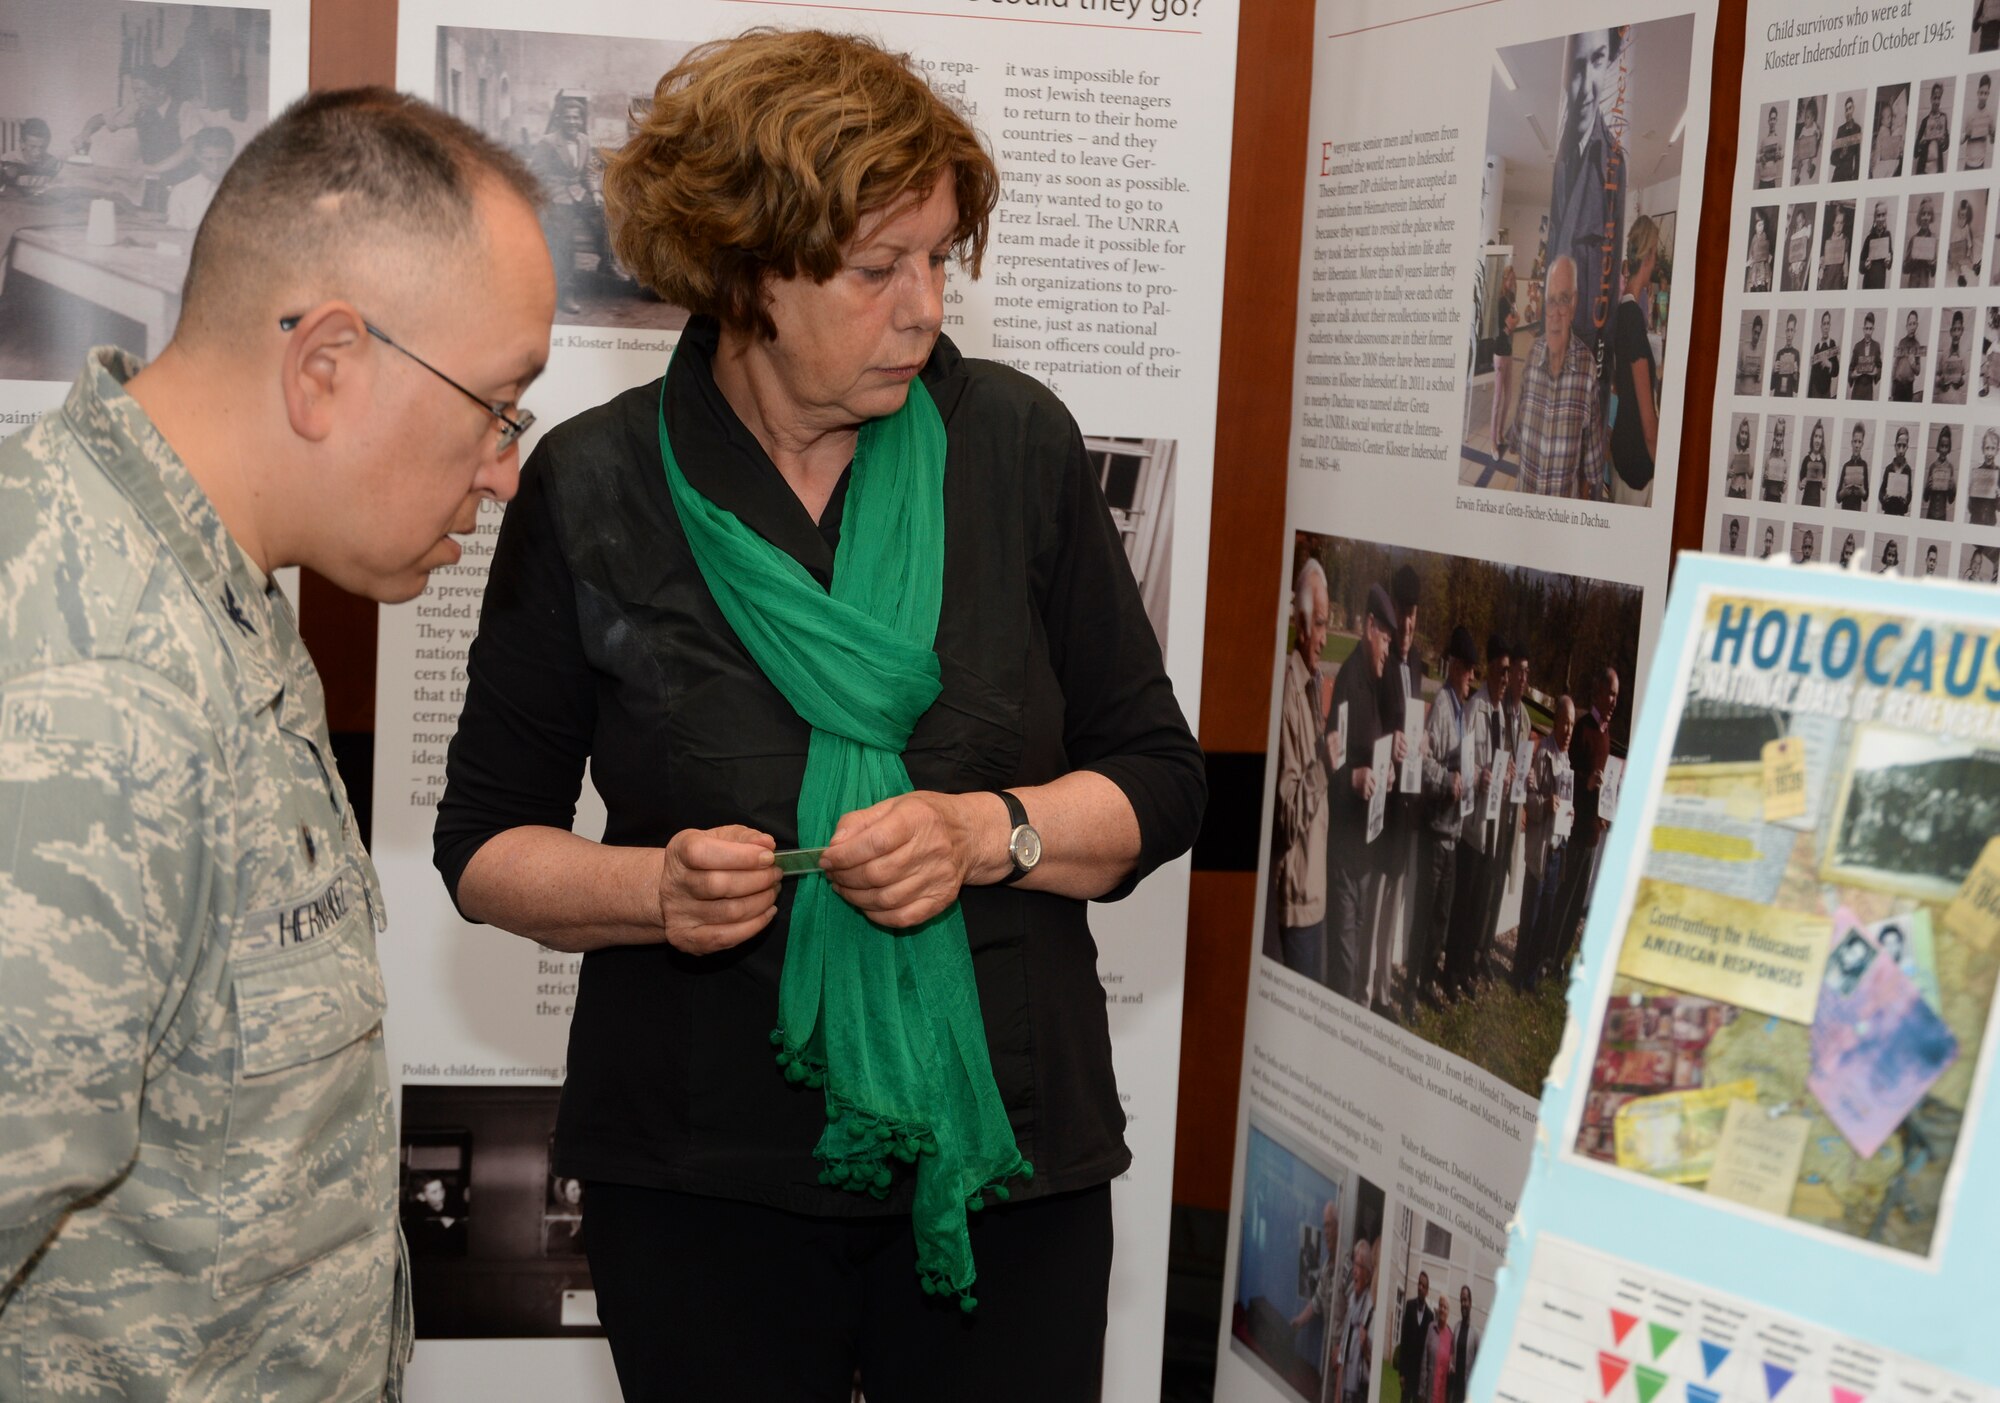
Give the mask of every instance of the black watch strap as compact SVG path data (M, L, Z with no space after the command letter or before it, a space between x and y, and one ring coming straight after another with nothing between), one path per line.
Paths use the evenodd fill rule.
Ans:
M1007 790L993 790L995 794L1002 799L1007 808L1009 819L1008 855L1010 864L1010 872L1000 880L999 885L1013 884L1026 875L1029 869L1020 866L1013 856L1012 836L1015 830L1030 823L1024 806L1017 796Z

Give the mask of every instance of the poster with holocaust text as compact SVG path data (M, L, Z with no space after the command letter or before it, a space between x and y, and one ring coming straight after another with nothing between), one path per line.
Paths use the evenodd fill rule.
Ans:
M1511 1239L1489 1349L1472 1384L1477 1397L1536 1399L1574 1378L1610 1396L1916 1398L2000 1398L2000 1350L1957 1315L1990 1270L1997 1211L1979 1176L1990 1157L1992 1016L2000 956L2000 643L1988 592L1965 582L1896 580L1699 555L1683 559L1643 703L1620 824L1613 830L1569 1003L1572 1029L1541 1101L1542 1131Z

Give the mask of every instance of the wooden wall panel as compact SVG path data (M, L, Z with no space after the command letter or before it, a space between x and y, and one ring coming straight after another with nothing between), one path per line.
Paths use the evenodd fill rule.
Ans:
M322 675L327 700L329 727L335 733L373 733L375 709L377 606L350 594L308 570L301 580L300 629ZM312 0L310 82L314 89L394 83L397 0Z

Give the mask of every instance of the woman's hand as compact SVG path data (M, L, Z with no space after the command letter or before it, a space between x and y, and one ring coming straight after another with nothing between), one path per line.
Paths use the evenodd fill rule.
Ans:
M1001 799L989 794L950 795L917 790L841 816L820 865L838 894L878 925L895 930L916 926L947 909L974 873L975 855L989 848L992 856L1004 859L1006 812Z
M659 880L659 909L667 942L687 954L708 954L733 947L762 931L774 916L782 875L773 863L775 840L769 835L738 824L718 828L677 832L665 847Z

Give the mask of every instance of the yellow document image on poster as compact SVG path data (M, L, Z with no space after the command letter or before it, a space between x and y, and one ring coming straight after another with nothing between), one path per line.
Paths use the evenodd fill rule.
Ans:
M1618 972L1639 980L1800 1023L1812 1023L1831 931L1828 919L1773 908L1690 887L1641 878L1620 954Z

